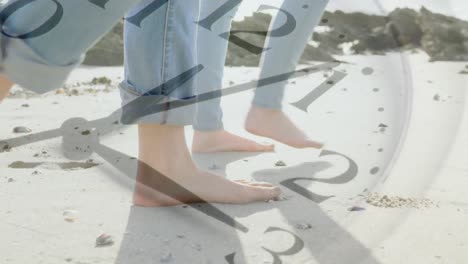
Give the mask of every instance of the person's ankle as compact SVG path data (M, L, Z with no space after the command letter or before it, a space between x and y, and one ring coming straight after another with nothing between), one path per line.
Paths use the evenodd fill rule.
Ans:
M14 85L14 83L9 80L5 75L1 75L0 73L0 102L5 98L8 96L10 90Z
M282 112L283 110L282 106L277 106L257 104L258 103L253 102L250 107L250 111L255 110L270 112Z

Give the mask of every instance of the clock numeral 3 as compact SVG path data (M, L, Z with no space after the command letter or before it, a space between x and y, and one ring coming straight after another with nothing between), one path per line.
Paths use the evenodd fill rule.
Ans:
M304 243L298 236L291 232L277 227L269 227L265 232L265 233L276 232L283 232L288 233L293 236L295 240L293 246L290 248L284 251L280 252L275 252L271 250L264 247L262 247L263 249L271 254L273 258L274 259L273 264L281 264L282 262L280 258L282 256L289 256L294 255L300 252L304 247Z
M265 251L269 253L273 258L273 264L282 264L281 258L279 257L284 256L290 256L294 255L298 253L303 249L305 244L303 240L301 240L298 236L291 232L281 228L277 227L270 227L263 233L268 234L266 233L277 232L282 232L290 234L294 238L294 242L292 246L288 249L284 251L280 252L276 252L271 250L264 247L262 247ZM226 256L225 259L226 260L228 264L235 264L235 261L234 261L236 253L235 252Z

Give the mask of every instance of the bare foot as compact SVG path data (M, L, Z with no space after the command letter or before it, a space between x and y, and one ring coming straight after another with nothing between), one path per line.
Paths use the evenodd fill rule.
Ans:
M192 147L192 151L196 153L230 152L270 152L274 150L274 145L270 144L269 145L261 144L251 140L235 135L224 130L206 132L196 131L195 129L194 133Z
M246 130L251 133L256 135L270 138L290 146L297 148L323 148L323 143L312 140L292 122L286 114L280 110L261 108L252 106L247 117L245 125Z
M200 170L192 160L184 140L184 132L183 127L155 125L139 125L139 134L140 148L137 181L133 198L134 204L138 206L151 207L171 206L186 203L196 203L200 202L221 203L242 204L260 201L267 201L278 197L282 190L267 183L257 183L242 181L231 181L219 176Z
M7 97L11 88L13 87L14 83L13 83L8 79L5 76L1 75L0 76L0 102L6 97Z

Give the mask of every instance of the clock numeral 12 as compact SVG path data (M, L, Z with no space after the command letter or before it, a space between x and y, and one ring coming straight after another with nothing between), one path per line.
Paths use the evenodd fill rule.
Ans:
M265 5L261 5L257 11L262 11L270 9L276 9L286 15L286 22L281 27L267 31L260 31L238 30L232 30L228 32L221 33L219 36L240 47L254 54L258 55L266 51L270 49L256 46L248 42L237 36L237 35L242 33L258 35L262 36L279 37L287 36L294 31L297 25L297 21L292 14L284 10L271 6ZM222 5L211 14L197 23L200 25L200 26L208 30L212 31L213 24L235 8L243 1L241 0L230 0Z

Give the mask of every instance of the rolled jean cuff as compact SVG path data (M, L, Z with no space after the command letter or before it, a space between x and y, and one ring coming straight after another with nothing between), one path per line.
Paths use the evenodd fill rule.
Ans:
M56 89L60 88L66 80L73 69L80 65L84 58L84 56L79 58L74 62L68 65L53 65L49 63L35 52L27 43L20 39L8 38L3 36L1 40L1 45L3 48L3 59L2 63L3 73L13 82L27 89L40 94Z
M274 103L270 103L262 101L253 100L252 104L257 107L260 108L273 109L277 110L281 110L283 107L284 106L280 103L281 104Z
M194 121L196 109L196 97L180 99L165 95L144 95L136 91L136 89L126 82L122 82L119 88L122 101L122 115L121 122L124 124L161 124L177 126L183 126L192 125ZM181 107L177 107L178 103L188 104ZM154 112L156 113L146 114L150 112Z

